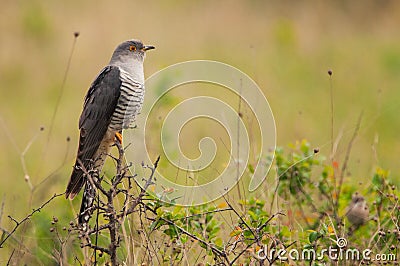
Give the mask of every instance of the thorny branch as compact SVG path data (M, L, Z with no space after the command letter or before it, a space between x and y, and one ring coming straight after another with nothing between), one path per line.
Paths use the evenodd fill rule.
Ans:
M146 179L145 185L141 188L140 193L135 197L131 191L131 179L135 177L128 175L129 171L129 166L124 166L124 150L120 143L116 142L115 144L118 150L118 157L112 157L116 163L116 173L109 183L110 187L106 188L104 185L103 178L92 178L89 171L82 166L82 169L88 177L90 181L101 195L97 196L97 201L92 209L103 216L106 221L101 225L99 219L96 219L96 223L93 229L76 226L76 230L78 231L82 241L81 246L94 250L95 255L97 251L108 254L110 258L111 265L117 265L117 250L120 244L121 236L119 230L127 217L134 212L136 208L146 194L147 188L153 183L154 175L160 158L159 156L153 166L149 166L143 165L143 168L147 168L151 171L148 179ZM109 246L103 247L91 242L90 235L98 235L102 230L107 230L110 238ZM121 208L118 208L116 199L121 193L124 198L124 203ZM129 184L128 188L124 188L124 180L128 180Z
M62 193L60 194L55 194L48 200L42 204L39 208L33 209L31 213L26 216L26 217L19 221L12 217L13 216L8 215L8 219L9 217L15 224L14 228L10 231L7 235L0 243L0 248L3 248L4 243L15 233L19 226L20 226L27 221L37 212L39 212L48 204L54 199L65 194L66 193Z
M164 218L165 217L160 217L160 219L168 224L173 226L179 230L182 233L198 241L209 248L216 254L217 254L226 260L229 261L226 253L225 252L220 250L214 246L210 243L204 240L189 232L183 228L174 223L174 222Z

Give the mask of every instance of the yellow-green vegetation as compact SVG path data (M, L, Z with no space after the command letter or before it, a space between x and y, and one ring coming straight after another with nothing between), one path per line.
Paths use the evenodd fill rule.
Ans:
M177 62L195 59L207 59L225 62L238 68L254 79L268 98L276 121L278 147L272 169L267 179L255 193L249 195L235 188L223 199L209 205L187 208L170 206L156 200L145 201L152 209L142 225L137 216L127 223L118 255L120 261L151 264L191 265L221 262L250 263L255 259L253 255L265 244L272 246L321 249L331 246L338 237L347 238L350 247L369 248L375 253L396 253L398 244L398 191L400 166L398 162L400 122L399 118L400 80L400 3L396 1L213 1L192 2L186 1L32 1L3 1L0 14L0 167L2 174L0 186L0 244L15 225L54 195L64 191L71 171L78 141L78 121L85 93L98 72L108 61L114 47L124 39L138 38L158 48L147 55L145 63L146 76ZM92 259L94 254L81 250L76 234L68 231L79 207L79 199L70 202L61 197L56 197L17 228L0 249L0 264L58 265L60 260L73 265ZM357 191L364 195L370 209L370 221L354 229L344 217L352 194ZM204 121L197 127L183 129L182 145L190 156L198 156L197 141L212 132L201 130L210 126ZM180 100L191 96L193 87L165 99L161 111L169 110ZM68 74L63 82L76 31L81 32L75 43ZM110 159L104 170L109 179L116 170ZM215 164L223 164L229 156L223 150ZM98 244L108 245L108 236L101 236ZM159 253L156 261L150 260L149 245L153 254ZM165 161L161 160L159 167L171 171ZM155 132L145 138L159 140L159 135ZM102 264L109 260L105 254L97 261ZM222 99L228 95L223 92L214 96ZM224 138L224 131L218 131L217 138ZM359 115L362 111L363 115L357 131ZM331 78L327 73L329 68L334 72Z
M29 215L30 221L14 220L18 232L23 230L27 236L21 236L13 230L8 240L8 234L3 234L1 245L11 249L20 246L22 250L14 250L10 256L10 261L49 265L86 263L103 265L110 262L111 253L115 255L116 261L132 265L196 265L201 262L205 265L272 265L303 264L322 265L337 263L341 265L370 264L380 258L390 264L396 263L399 239L398 220L400 216L398 201L400 194L397 186L393 184L387 171L378 167L364 185L340 184L341 172L336 165L329 162L305 141L300 141L285 149L277 148L274 165L276 177L271 193L264 191L248 194L243 190L241 196L229 195L215 202L198 206L184 207L166 203L128 185L121 183L115 187L120 195L97 210L91 223L94 233L90 235L90 245L74 223L64 218L68 213L63 213L61 218L49 215L52 206L64 205L57 194ZM367 206L367 218L362 224L353 224L346 217L351 210L350 202L354 193L365 195ZM110 215L123 218L118 227L117 248L111 252L111 236L106 230L97 228L107 228L111 223ZM117 176L105 179L110 184L116 180ZM140 177L119 176L131 180ZM13 258L14 252L22 257ZM106 211L111 205L113 212ZM150 179L149 184L158 180Z

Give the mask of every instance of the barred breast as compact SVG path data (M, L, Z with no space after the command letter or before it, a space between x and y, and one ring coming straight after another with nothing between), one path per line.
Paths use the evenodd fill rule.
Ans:
M120 96L118 100L117 106L112 116L110 124L110 128L117 131L128 128L135 118L138 113L139 115L143 102L145 89L143 84L135 80L124 70L120 69L120 78L122 82L120 89Z

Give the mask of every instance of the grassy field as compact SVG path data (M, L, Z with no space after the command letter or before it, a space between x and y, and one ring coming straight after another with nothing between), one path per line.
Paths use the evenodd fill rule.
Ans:
M196 59L216 60L235 66L255 80L266 96L273 112L277 129L277 145L284 147L297 140L306 139L323 153L329 155L332 143L338 138L338 145L334 160L340 164L344 163L347 146L356 127L358 116L363 112L360 129L351 151L345 182L356 184L362 181L361 190L369 185L367 177L371 176L377 166L388 169L394 184L400 184L398 156L400 152L399 132L400 66L400 3L396 1L206 1L199 2L178 1L41 1L3 1L0 16L0 125L0 167L2 174L0 189L0 226L9 231L13 224L6 215L20 219L55 193L62 193L68 181L77 146L78 136L78 121L85 93L98 72L108 61L115 46L124 40L136 37L157 48L148 53L145 63L145 77L174 63ZM51 205L46 215L50 218L54 215L72 219L74 214L68 202L58 197ZM73 32L81 32L75 43L68 74L63 81L74 40ZM10 257L11 248L0 249L0 265ZM331 136L331 88L333 93L334 121L333 140ZM186 137L181 141L189 147L198 147L190 142L192 137ZM34 241L27 234L25 241L27 247ZM261 190L269 190L269 184L263 184ZM22 232L16 231L16 238L23 237ZM334 72L331 78L328 74L328 68ZM201 132L195 139L209 133ZM79 203L74 201L75 211Z

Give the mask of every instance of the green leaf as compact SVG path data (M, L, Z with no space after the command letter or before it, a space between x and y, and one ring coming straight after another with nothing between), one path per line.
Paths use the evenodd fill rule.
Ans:
M253 233L249 230L244 230L243 233L243 235L247 238L253 237Z
M152 223L150 226L150 230L153 231L158 225L160 221L161 220L156 220L153 222Z
M310 233L309 236L309 242L312 243L316 241L320 236L320 234L318 232L314 231Z
M158 217L160 217L164 214L164 210L161 208L157 208L156 212Z
M219 248L223 246L223 240L220 238L216 238L214 242L215 245Z
M234 229L230 234L230 237L233 237L238 235L242 233L244 231L242 229L238 227L239 228Z
M257 221L258 220L258 216L252 211L249 210L248 213L252 219L253 221Z
M253 174L254 172L254 167L250 164L248 164L248 166L249 172Z
M175 227L170 226L170 227L164 230L164 234L165 234L171 237L172 238L176 237L178 235L176 230Z

